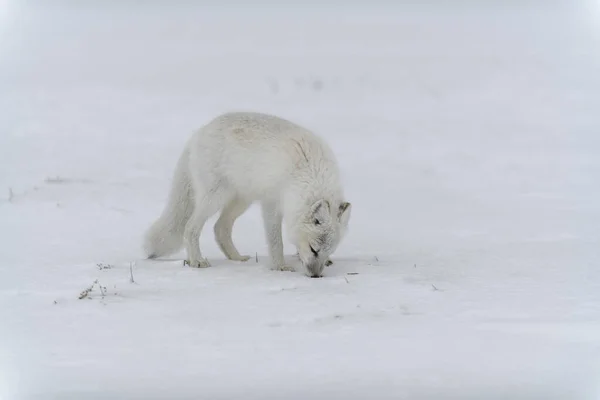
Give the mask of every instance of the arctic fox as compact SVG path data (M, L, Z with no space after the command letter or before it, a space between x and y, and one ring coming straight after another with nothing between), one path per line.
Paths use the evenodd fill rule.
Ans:
M205 222L217 212L222 211L214 227L215 238L221 250L229 260L246 261L251 257L240 255L232 241L232 228L236 219L255 201L261 202L272 270L294 270L284 262L282 231L282 220L291 242L296 246L299 258L310 277L321 277L325 265L347 231L352 205L345 200L336 159L328 145L310 131L289 121L272 115L248 112L231 112L217 117L192 135L185 147L176 167L167 205L159 219L150 227L145 236L144 249L149 259L173 253L185 245L187 253L186 265L202 268L211 265L202 255L199 244L200 235Z

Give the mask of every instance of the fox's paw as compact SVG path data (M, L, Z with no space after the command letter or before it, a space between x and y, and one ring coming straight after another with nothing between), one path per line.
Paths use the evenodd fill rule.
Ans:
M282 265L280 266L275 266L271 268L272 270L279 271L295 272L295 268L292 267L288 265Z
M183 265L185 266L187 265L193 268L207 268L211 266L211 265L207 259L203 259L191 262L188 260L184 260Z

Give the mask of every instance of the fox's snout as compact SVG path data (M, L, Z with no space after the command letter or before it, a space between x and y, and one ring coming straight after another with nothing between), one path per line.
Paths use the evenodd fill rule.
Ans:
M311 278L318 278L322 277L322 273L324 269L325 264L321 262L317 259L316 259L304 264L304 268L305 267L308 274Z

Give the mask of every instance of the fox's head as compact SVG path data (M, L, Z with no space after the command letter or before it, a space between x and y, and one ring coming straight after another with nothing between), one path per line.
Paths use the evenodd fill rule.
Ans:
M335 250L343 237L346 233L351 212L351 204L348 202L343 202L339 204L331 204L325 200L319 200L314 203L302 217L296 227L295 238L296 245L301 261L307 272L312 277L321 277L325 264L329 257Z

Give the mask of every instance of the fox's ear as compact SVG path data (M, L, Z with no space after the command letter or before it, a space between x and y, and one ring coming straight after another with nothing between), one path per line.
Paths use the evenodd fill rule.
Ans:
M317 225L321 224L329 218L331 218L329 213L330 205L328 201L321 199L314 203L311 207L311 217L313 220L313 224Z
M338 212L338 218L341 224L343 225L347 225L350 217L352 205L348 202L344 202L340 204Z

